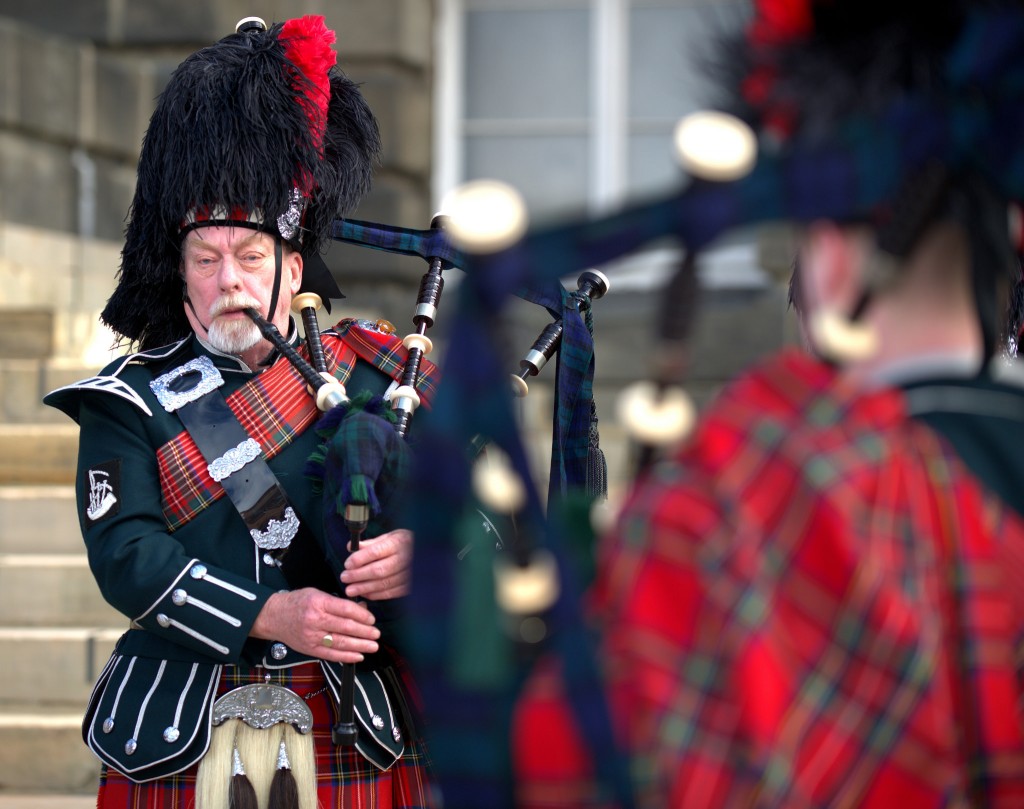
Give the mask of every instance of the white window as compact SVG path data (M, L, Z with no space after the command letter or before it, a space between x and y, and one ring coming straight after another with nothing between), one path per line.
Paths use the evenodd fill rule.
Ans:
M672 132L679 118L714 101L705 63L719 37L745 20L750 0L442 0L439 10L437 110L435 140L435 204L449 190L463 181L486 177L507 181L522 192L534 221L571 214L604 212L628 201L670 191L684 180L672 154Z

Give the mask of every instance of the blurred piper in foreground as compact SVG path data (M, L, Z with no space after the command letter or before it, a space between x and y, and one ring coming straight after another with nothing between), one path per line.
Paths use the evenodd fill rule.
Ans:
M1016 807L1024 804L1024 374L1008 356L1018 342L1020 291L1021 200L1024 196L1024 6L1018 2L880 2L876 0L760 1L744 37L721 52L732 68L734 109L754 125L762 151L751 175L710 190L736 225L785 217L797 223L800 236L800 299L813 352L786 350L743 375L716 397L688 441L641 478L615 529L605 538L587 608L600 639L600 666L636 804L646 807ZM522 807L609 806L615 802L570 703L573 690L559 663L550 660L531 681L518 706L515 738L518 802Z

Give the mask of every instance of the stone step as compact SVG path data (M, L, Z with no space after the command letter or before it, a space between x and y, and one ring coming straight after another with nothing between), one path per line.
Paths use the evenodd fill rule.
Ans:
M0 619L7 627L108 627L125 625L128 621L104 601L89 569L84 555L54 554L0 554Z
M11 486L0 485L0 553L63 554L79 554L83 552L83 543L77 515L74 487L69 485Z
M65 424L0 424L0 485L74 484L78 447L78 426L71 422Z
M75 710L83 708L99 673L108 660L122 629L64 628L30 628L0 627L0 646L6 650L7 673L0 681L0 704L12 704L27 709L66 707Z
M53 354L54 312L51 308L13 308L5 307L0 313L0 357L9 358L31 358L42 360Z
M38 792L44 790L50 793L81 794L95 793L100 767L98 760L82 741L81 732L82 710L42 711L6 706L0 708L0 788L7 792Z

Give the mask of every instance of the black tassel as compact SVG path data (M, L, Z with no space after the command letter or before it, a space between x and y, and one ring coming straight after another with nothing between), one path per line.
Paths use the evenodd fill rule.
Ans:
M608 481L607 462L599 443L598 421L596 411L596 404L592 399L591 404L590 430L586 474L586 481L587 493L591 498L603 500L607 498L608 488L607 479Z
M254 787L248 778L242 766L240 755L237 748L235 748L233 773L230 787L228 809L259 809L258 802Z
M291 770L286 768L277 770L272 780L269 795L268 809L298 809L299 803L298 788Z
M299 800L298 787L288 761L285 744L282 740L278 760L278 766L270 786L268 805L268 809L299 809Z

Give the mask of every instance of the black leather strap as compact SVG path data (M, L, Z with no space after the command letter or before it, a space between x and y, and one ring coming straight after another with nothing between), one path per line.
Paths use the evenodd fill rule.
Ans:
M208 465L211 477L220 482L229 498L238 511L258 546L263 547L263 562L279 567L291 586L296 588L311 586L329 592L340 592L340 587L309 528L290 505L285 491L268 465L259 444L248 435L220 392L224 380L209 358L200 356L155 378L149 385L166 411L177 413ZM258 540L276 532L276 547L267 547Z
M177 413L206 461L215 480L219 480L227 495L238 511L258 546L275 560L280 557L298 531L299 518L290 505L286 493L267 463L261 449L244 429L217 388L177 408Z

